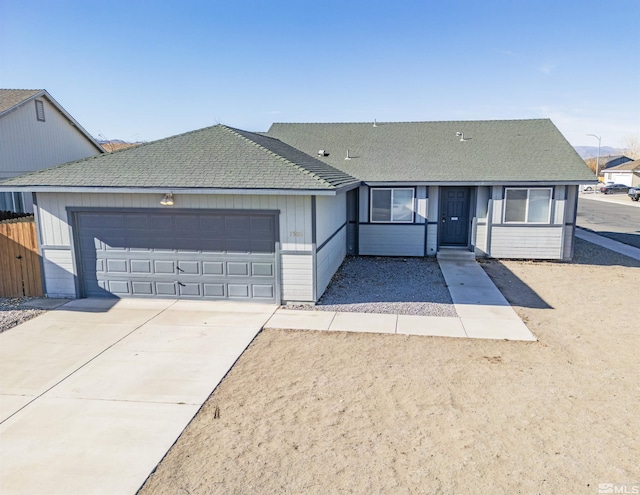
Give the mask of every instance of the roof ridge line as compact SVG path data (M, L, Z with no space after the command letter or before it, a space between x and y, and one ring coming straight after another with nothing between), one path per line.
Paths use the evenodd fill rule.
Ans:
M241 134L236 129L222 124L218 125L232 134L244 140L263 151L274 156L306 174L311 176L316 180L324 185L331 187L335 187L330 182L304 167L293 162L279 154L278 154ZM278 141L308 156L312 159L314 158L288 144L270 136L262 136L264 137ZM250 131L243 131L252 134Z

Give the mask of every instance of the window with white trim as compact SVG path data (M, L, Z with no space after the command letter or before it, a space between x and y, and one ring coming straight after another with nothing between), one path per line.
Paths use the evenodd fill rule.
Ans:
M414 198L415 192L413 188L372 188L370 191L370 221L373 223L413 223L414 203Z
M552 188L507 188L505 192L504 211L504 223L550 223L551 210Z

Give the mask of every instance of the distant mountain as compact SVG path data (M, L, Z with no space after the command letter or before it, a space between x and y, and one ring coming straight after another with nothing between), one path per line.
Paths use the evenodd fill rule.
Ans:
M597 157L598 153L598 146L575 146L574 148L579 155L584 159ZM615 148L607 146L603 146L600 150L600 156L620 155L624 155L626 150L621 148Z

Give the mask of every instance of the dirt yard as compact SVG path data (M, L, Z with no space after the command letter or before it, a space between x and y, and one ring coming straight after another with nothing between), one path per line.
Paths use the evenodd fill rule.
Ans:
M284 331L265 331L258 336L203 407L142 489L141 494L428 494L598 494L598 483L640 483L640 377L639 296L640 263L578 240L575 263L491 261L482 265L540 341L532 343L385 335Z

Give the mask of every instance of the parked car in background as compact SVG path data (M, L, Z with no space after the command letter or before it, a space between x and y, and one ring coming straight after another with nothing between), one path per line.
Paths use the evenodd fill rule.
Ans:
M600 192L604 194L611 194L622 193L626 194L629 190L629 186L624 184L610 184L601 187Z
M631 187L628 192L628 196L634 201L639 201L640 199L640 187Z
M593 184L585 184L581 186L581 191L584 192L594 192L599 185Z

